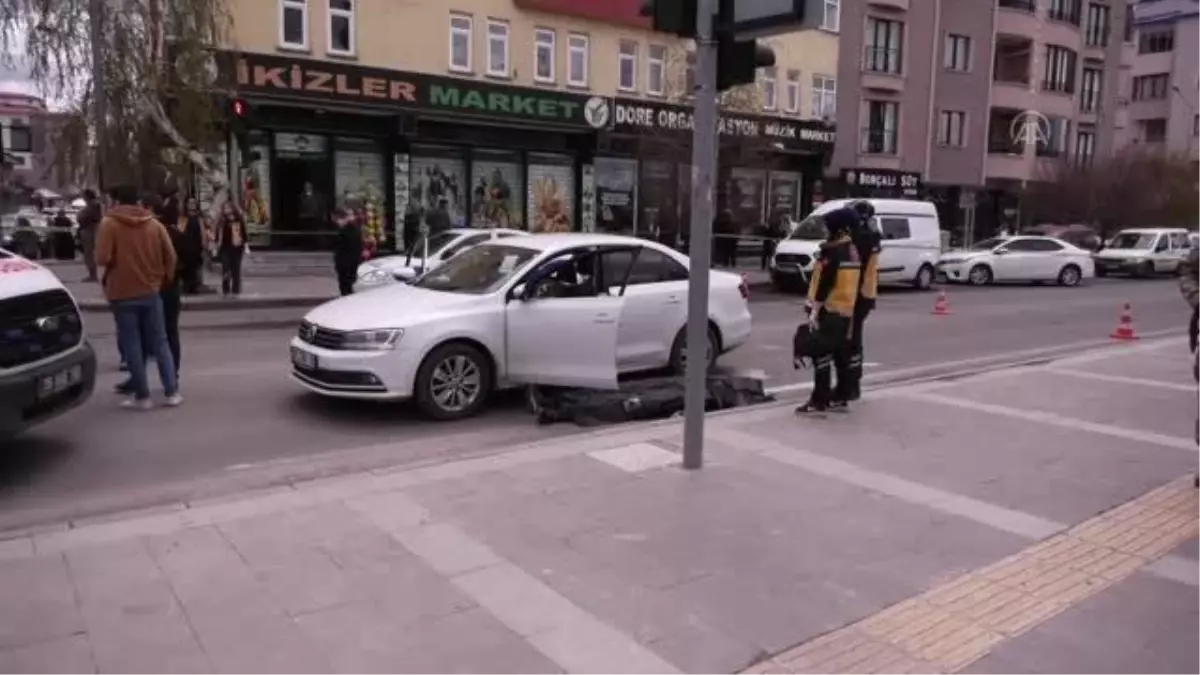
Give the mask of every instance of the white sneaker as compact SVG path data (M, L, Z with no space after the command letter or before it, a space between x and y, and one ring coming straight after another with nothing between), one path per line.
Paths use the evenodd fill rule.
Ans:
M152 400L148 398L144 399L138 399L134 397L129 397L121 403L121 407L125 409L140 411L150 410L154 408L154 404Z
M170 407L177 407L181 405L184 400L181 394L177 392L177 393L167 396L164 400L164 405Z

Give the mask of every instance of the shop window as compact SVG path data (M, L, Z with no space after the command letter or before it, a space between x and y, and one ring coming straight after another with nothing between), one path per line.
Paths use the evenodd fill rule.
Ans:
M279 46L285 48L300 49L304 50L308 49L308 31L307 0L279 0L280 21L279 26Z
M939 112L937 138L937 145L951 147L963 147L965 143L965 131L966 113L962 111L944 110Z
M950 71L961 72L969 72L971 64L971 52L972 42L969 36L954 34L947 34L944 49L944 68Z
M766 216L768 220L780 221L783 216L796 217L799 210L799 205L801 174L793 172L771 172L769 177L768 203Z
M555 82L555 52L556 34L553 29L538 28L535 32L535 67L534 80L540 82L551 83Z
M472 68L472 17L452 13L450 17L449 66L451 70L461 72L470 72Z
M568 232L573 230L575 206L575 174L574 157L544 153L529 153L527 160L527 207L529 230L533 232Z
M626 234L633 234L635 226L634 220L637 203L637 173L638 167L637 160L599 157L594 161L594 189L597 208L597 228L603 232Z
M589 52L589 37L581 34L571 34L568 38L568 74L567 81L570 86L584 87L588 86Z
M762 86L763 106L765 110L772 111L777 108L777 76L775 67L763 68Z
M648 68L647 93L660 96L665 93L666 61L666 47L659 45L650 45L648 51Z
M751 234L758 231L764 222L765 193L766 189L766 172L762 170L735 168L730 171L726 186L727 208L733 213L736 230L735 234Z
M392 220L386 210L387 205L384 184L385 177L384 156L377 142L371 139L343 138L334 138L334 180L336 207L355 209L363 219L363 235L379 244L385 243L391 235L384 228Z
M813 76L812 87L812 116L817 119L832 120L836 114L836 78L818 74Z
M837 33L840 29L840 0L824 0L821 29Z
M333 55L352 56L355 52L355 29L354 0L328 0L328 53Z
M9 127L9 141L7 150L14 152L33 152L33 141L31 129L27 126L14 126Z
M618 88L623 91L635 91L637 86L637 61L638 43L630 40L621 40L618 59L619 73Z
M502 21L489 19L487 27L487 75L506 78L510 76L509 55L509 23Z
M524 178L519 154L515 152L478 150L472 154L471 223L473 227L490 228L523 228Z
M678 206L678 200L683 198L678 190L672 163L652 160L640 161L640 172L637 195L638 217L635 227L636 235L671 246L675 245L680 229Z
M785 104L786 112L793 114L799 112L800 94L800 71L796 70L789 70L787 73L787 79L785 93Z
M410 201L416 208L423 222L431 211L444 205L453 226L462 227L466 225L466 202L467 182L465 157L460 149L441 146L413 145L410 163Z

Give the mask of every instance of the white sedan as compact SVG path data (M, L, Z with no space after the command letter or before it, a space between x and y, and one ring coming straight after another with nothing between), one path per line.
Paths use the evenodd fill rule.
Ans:
M310 311L290 345L294 379L314 392L333 397L385 400L414 399L425 414L436 419L462 419L480 411L496 388L531 384L615 390L618 374L669 367L679 373L686 363L688 258L657 243L629 237L598 234L546 234L484 242L466 250L408 284L394 284L330 301ZM715 270L710 273L708 362L745 342L752 331L747 285L739 275Z
M500 228L491 229L465 228L454 228L430 236L427 243L420 239L404 253L377 258L364 262L358 267L355 291L361 291L374 287L399 282L407 282L425 272L433 269L463 250L488 240L529 234L523 231Z
M1045 236L1014 236L993 238L978 242L969 249L949 251L941 255L938 265L939 277L950 282L963 282L975 285L986 285L995 282L1032 282L1053 281L1064 286L1077 286L1082 280L1094 277L1094 265L1090 252L1059 239Z

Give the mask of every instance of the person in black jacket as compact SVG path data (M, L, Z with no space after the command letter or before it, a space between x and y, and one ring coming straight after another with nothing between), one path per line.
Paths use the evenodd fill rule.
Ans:
M855 304L848 349L849 353L848 380L845 386L840 389L848 402L860 399L863 362L864 328L866 319L875 307L878 287L878 262L882 247L882 237L872 225L874 217L874 207L865 200L854 203L851 207L858 216L858 221L850 234L854 246L857 250L862 269L860 277L858 298Z
M335 242L334 253L335 270L340 294L344 296L352 293L357 276L357 269L361 261L363 242L362 233L357 221L349 211L343 208L338 210L334 217L334 222L337 228L337 234Z
M84 189L83 196L86 205L77 216L79 237L84 261L87 271L85 282L95 282L99 281L94 255L97 231L103 214L96 192L90 189Z
M227 200L222 206L222 215L216 229L216 237L215 246L223 266L222 281L222 294L227 295L240 296L242 283L242 264L246 246L246 229L245 220L241 212L233 202Z
M411 250L416 244L420 236L421 213L414 204L410 203L406 209L403 219L402 236L403 234L403 246L402 250L406 252Z
M203 284L203 263L207 226L206 219L199 206L198 200L194 197L189 197L185 203L185 208L177 223L163 223L175 226L182 234L182 249L178 250L180 258L182 293L189 295L198 294Z

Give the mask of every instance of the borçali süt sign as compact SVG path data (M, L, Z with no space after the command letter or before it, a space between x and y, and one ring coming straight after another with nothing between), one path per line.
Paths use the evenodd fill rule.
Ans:
M758 138L787 145L812 145L832 146L837 135L832 127L821 122L729 113L721 113L718 123L718 131L723 137L747 139ZM614 106L614 131L622 133L645 134L659 131L667 133L690 133L694 127L694 112L687 107L618 99Z

